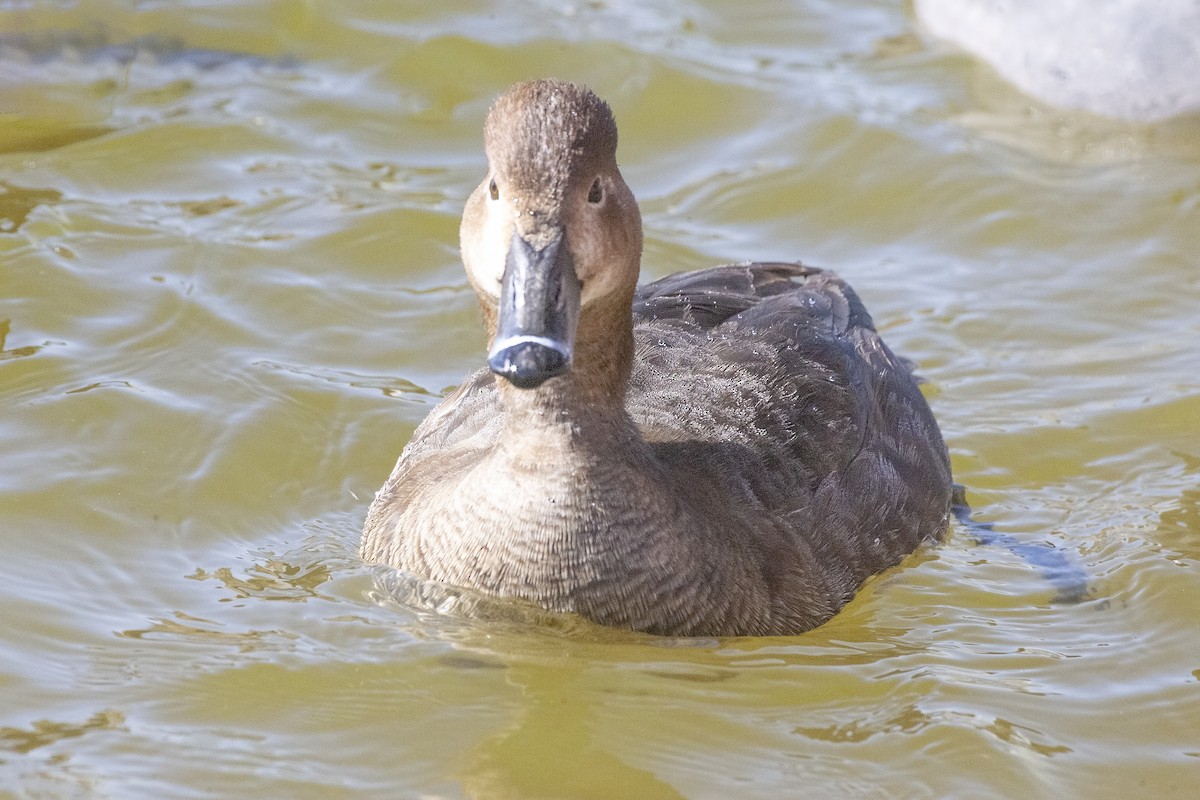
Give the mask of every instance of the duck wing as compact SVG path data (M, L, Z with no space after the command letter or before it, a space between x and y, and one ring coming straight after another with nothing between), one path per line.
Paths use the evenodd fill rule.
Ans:
M672 276L639 288L634 305L636 353L628 398L628 410L673 476L683 476L679 486L712 514L725 515L731 529L755 529L764 540L802 538L831 573L832 582L849 594L867 576L897 562L923 539L940 537L947 521L951 480L945 444L907 363L889 351L856 293L834 273L798 264L746 263Z
M748 325L769 330L777 322L785 325L803 323L844 333L851 328L873 328L872 320L853 290L833 272L797 263L744 263L675 274L639 287L633 305L635 323L681 320L703 330L712 330L736 318L737 328L746 329ZM787 302L763 303L767 299L787 296ZM770 319L785 309L786 319Z

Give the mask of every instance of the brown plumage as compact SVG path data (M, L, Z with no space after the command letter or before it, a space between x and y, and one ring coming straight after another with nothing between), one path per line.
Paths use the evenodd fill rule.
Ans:
M938 428L906 365L886 348L853 290L832 273L796 264L741 264L676 275L636 289L641 253L641 215L615 164L616 128L607 105L588 90L552 80L516 85L490 111L484 136L490 172L468 201L461 230L464 264L481 301L490 342L489 366L472 375L421 424L367 514L361 554L430 580L530 600L550 610L576 612L602 624L676 635L794 634L823 623L851 598L863 581L944 532L951 494L950 464Z

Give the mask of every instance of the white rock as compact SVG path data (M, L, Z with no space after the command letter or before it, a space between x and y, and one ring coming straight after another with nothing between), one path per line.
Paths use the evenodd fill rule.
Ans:
M915 10L920 21L931 34L955 43L984 60L1024 92L1048 104L1131 121L1151 122L1200 109L1200 0L915 0Z

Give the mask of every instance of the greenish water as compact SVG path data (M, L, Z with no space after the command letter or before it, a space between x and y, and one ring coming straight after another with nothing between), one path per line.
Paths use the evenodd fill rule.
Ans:
M0 46L0 792L0 797L566 797L1194 797L1200 789L1200 304L1200 127L1194 119L1140 128L1037 108L967 57L921 38L900 2L318 2L0 4L0 32L28 38ZM1056 547L1089 575L1093 600L1062 606L1036 567L1005 547L980 545L963 529L874 582L831 624L798 638L672 641L602 631L456 618L386 602L354 554L364 508L420 418L483 356L475 305L457 258L458 213L483 170L480 126L489 101L512 81L545 74L586 82L611 101L621 126L620 163L646 215L646 277L739 259L800 259L839 270L858 288L893 348L918 362L955 463L980 517L1022 542ZM95 49L149 37L132 56Z

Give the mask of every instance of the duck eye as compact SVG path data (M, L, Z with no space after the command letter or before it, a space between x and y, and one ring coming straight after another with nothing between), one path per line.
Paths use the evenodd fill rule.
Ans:
M598 177L592 185L587 197L588 202L594 204L600 203L603 199L603 191L600 180Z
M494 179L491 179L489 186L489 193L492 200L499 200L499 190L497 185Z

